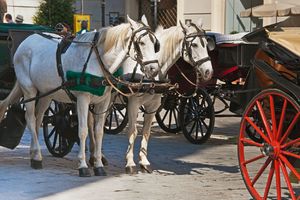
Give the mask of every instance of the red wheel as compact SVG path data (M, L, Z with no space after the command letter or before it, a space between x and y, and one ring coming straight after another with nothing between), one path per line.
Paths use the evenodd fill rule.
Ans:
M300 187L298 183L300 179L300 148L300 106L294 99L285 92L275 89L268 89L260 93L252 99L246 109L241 122L240 133L238 144L238 151L239 163L242 175L247 188L255 200L256 199L295 199L300 198ZM253 141L246 132L250 125L262 139L261 142ZM260 121L257 120L257 114L259 114Z

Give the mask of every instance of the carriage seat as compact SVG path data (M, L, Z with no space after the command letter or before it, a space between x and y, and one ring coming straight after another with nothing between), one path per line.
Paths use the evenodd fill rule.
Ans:
M296 28L292 30L288 30L277 32L269 32L269 39L270 39L276 43L277 43L284 47L295 54L300 57L300 28Z
M210 36L214 37L216 42L216 44L220 44L229 43L236 44L245 43L242 39L242 37L248 33L249 32L245 32L234 34L224 34L213 32L208 32L207 35Z
M269 41L268 39L268 41L261 44L262 49L276 59L278 63L283 65L288 69L294 71L300 72L300 30L299 27L297 32L297 29L293 31L289 30L280 31L272 32L268 32Z

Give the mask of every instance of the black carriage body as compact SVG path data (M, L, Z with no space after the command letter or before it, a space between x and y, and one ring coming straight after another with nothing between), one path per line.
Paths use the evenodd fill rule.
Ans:
M214 71L213 77L210 81L202 83L200 86L206 89L211 96L216 96L222 100L225 104L225 100L230 101L230 105L225 105L225 107L230 107L231 111L237 114L241 114L245 106L257 92L254 91L258 88L256 77L253 72L251 63L258 48L258 42L245 42L240 39L239 41L233 40L222 40L222 42L218 42L214 34L209 34L209 36L214 38L217 44L215 49L209 53ZM195 87L181 75L181 72L190 80L195 83L196 81L196 75L193 67L181 58L176 63L180 71L174 66L169 70L168 75L172 83L178 83L179 87L179 92L189 94L193 92ZM243 101L243 105L239 103Z
M53 29L48 27L30 24L12 24L0 23L0 52L1 56L0 61L0 99L4 99L8 95L14 84L15 80L15 75L13 67L13 56L20 43L30 35L36 32L44 31L47 32L53 32Z
M1 55L0 62L0 99L4 99L10 92L14 85L15 81L15 74L13 66L13 56L16 50L22 41L30 35L38 31L52 31L52 29L48 27L41 26L29 24L8 24L0 23L0 51ZM18 145L20 141L26 126L25 117L25 113L23 109L19 105L10 107L6 114L4 119L0 122L0 145L8 148L13 149Z

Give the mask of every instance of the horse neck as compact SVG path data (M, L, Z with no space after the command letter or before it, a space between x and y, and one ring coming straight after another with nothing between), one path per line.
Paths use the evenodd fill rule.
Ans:
M129 41L125 44L120 41L121 40L126 40L122 37L125 35L120 32L114 30L118 27L109 27L111 28L106 28L100 31L101 36L98 44L98 48L104 63L109 71L111 73L115 72L120 66L120 65L124 60L126 56L127 52L127 48ZM117 35L114 37L119 39L115 40L113 41L115 42L110 44L111 48L107 51L105 46L105 42L107 38L110 33L110 31L114 31L115 32L120 33L120 37ZM128 28L128 31L131 31L130 26L122 25L124 28Z
M161 37L160 41L163 48L160 50L159 55L159 61L161 68L161 73L160 78L161 78L165 77L167 73L171 66L173 66L180 57L181 56L181 52L182 44L184 37L184 35L180 27L175 26L168 29L163 30L160 35Z

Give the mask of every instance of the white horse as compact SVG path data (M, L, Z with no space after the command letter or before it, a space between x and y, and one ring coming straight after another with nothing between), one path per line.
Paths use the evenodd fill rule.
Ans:
M102 78L106 74L101 66L101 59L109 72L112 73L116 71L125 58L129 56L140 63L146 76L151 77L155 76L158 72L158 65L154 48L155 38L147 25L146 17L142 17L143 25L132 20L128 17L128 23L113 27L101 29L99 40L90 45L96 36L96 32L91 32L78 36L61 58L65 79L67 71L82 72L84 64L88 64L85 72ZM17 99L23 94L25 100L36 97L37 93L40 95L45 94L54 89L62 85L62 78L59 76L56 61L56 52L58 41L44 37L38 34L35 34L30 36L21 43L14 56L14 64L17 81L10 95L1 104L1 116L8 105ZM75 96L77 101L78 127L78 132L80 140L80 149L78 154L79 162L79 176L91 176L86 162L85 149L85 143L88 132L87 120L89 104L98 104L96 112L104 113L108 108L111 95L111 87L106 87L102 96L93 95L87 92L76 91L72 91L73 96ZM37 104L33 101L26 103L26 118L27 126L32 133L32 137L30 149L31 167L37 169L42 167L42 160L41 149L38 140L38 131L42 121L44 114L52 99L60 102L64 102L68 103L72 102L64 90L58 90L58 91L40 99ZM96 137L94 171L96 175L105 175L101 158L102 152L101 152L103 133L103 126L105 118L104 114L97 116L95 120L95 139Z
M183 55L184 60L191 64L200 74L203 81L207 81L212 77L213 71L209 56L207 50L208 43L206 39L204 30L202 28L202 20L199 20L197 24L191 24L191 26L182 25L180 26L176 26L166 29L159 28L155 33L161 44L161 50L157 53L160 67L161 67L159 77L160 80L164 80L170 67ZM132 174L136 172L136 165L134 161L134 144L137 134L137 117L139 109L143 104L145 109L144 118L144 122L142 130L142 136L141 146L139 154L139 163L142 170L151 173L152 171L147 156L149 136L150 137L151 126L155 113L161 104L161 94L139 94L128 97L128 108L127 106L129 125L128 131L129 143L126 155L126 173ZM132 66L137 65L133 60L128 59L122 64L123 68L124 74L132 72ZM89 120L89 130L93 130L91 120ZM88 119L93 119L90 115ZM91 149L93 151L92 146Z

